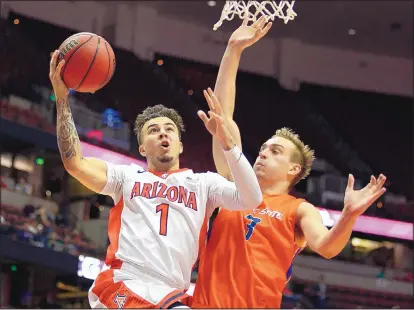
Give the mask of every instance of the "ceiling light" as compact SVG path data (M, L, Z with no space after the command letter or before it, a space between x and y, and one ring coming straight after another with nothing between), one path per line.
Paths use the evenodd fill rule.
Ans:
M207 2L208 6L213 7L216 5L216 1L209 1Z
M355 29L352 29L352 28L348 30L348 33L350 36L354 36L356 33Z

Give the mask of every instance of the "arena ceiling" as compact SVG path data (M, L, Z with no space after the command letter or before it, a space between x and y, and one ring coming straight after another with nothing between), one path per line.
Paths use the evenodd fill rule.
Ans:
M291 37L298 38L306 42L353 50L407 58L413 59L413 1L350 1L321 1L297 0L295 4L295 10L298 14L297 18L286 25L281 21L275 24L269 35L273 37ZM153 6L162 14L204 25L212 28L219 18L224 2L216 0L216 5L212 7L208 6L207 1L148 1L141 4ZM238 21L226 22L221 27L230 31L238 26ZM349 29L354 29L356 33L352 36L348 34Z

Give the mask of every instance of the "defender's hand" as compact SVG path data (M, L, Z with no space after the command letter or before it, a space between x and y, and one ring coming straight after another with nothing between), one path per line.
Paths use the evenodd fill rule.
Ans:
M55 50L51 56L49 77L52 84L56 99L56 102L58 102L58 99L64 99L68 96L69 92L69 90L64 83L61 77L61 72L64 65L65 64L65 60L61 60L57 65L57 63L59 55L59 50Z
M352 216L358 216L362 214L379 198L387 191L383 186L386 182L386 178L382 173L377 179L372 175L370 182L363 189L359 190L354 190L354 177L350 173L344 199L344 208L343 212L348 214Z
M228 47L235 48L241 51L248 47L252 45L259 40L264 36L265 36L272 26L272 21L266 24L266 20L263 16L256 20L252 25L248 26L248 12L246 12L245 17L242 24L239 28L234 31L229 40Z
M203 122L206 128L210 133L213 136L219 141L221 145L224 150L228 150L232 149L235 145L234 141L232 137L227 128L227 126L222 114L221 106L217 98L211 88L208 88L208 91L202 91L205 97L211 111L208 111L209 117L202 111L198 111L198 115Z

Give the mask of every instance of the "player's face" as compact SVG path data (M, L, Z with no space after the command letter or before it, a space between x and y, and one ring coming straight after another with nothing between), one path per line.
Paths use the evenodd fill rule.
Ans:
M267 183L272 183L282 181L286 181L290 182L300 170L300 165L291 161L293 153L297 151L295 145L289 140L279 137L273 137L264 143L261 148L253 168L259 181L264 181Z
M183 150L182 144L180 140L178 128L172 120L166 117L160 117L149 120L145 123L142 129L141 134L142 143L139 148L140 154L146 157L148 162L157 169L157 168L164 169L178 164L178 159Z

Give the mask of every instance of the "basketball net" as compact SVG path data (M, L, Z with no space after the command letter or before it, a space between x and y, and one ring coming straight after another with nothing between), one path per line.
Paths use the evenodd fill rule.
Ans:
M291 0L292 1L226 1L226 2L222 11L220 19L214 26L213 29L216 30L221 26L224 20L231 21L237 14L240 19L244 19L247 12L248 16L249 21L253 22L262 16L266 17L266 21L273 20L277 17L284 20L285 24L290 20L292 20L298 15L294 12L293 8L295 1Z

